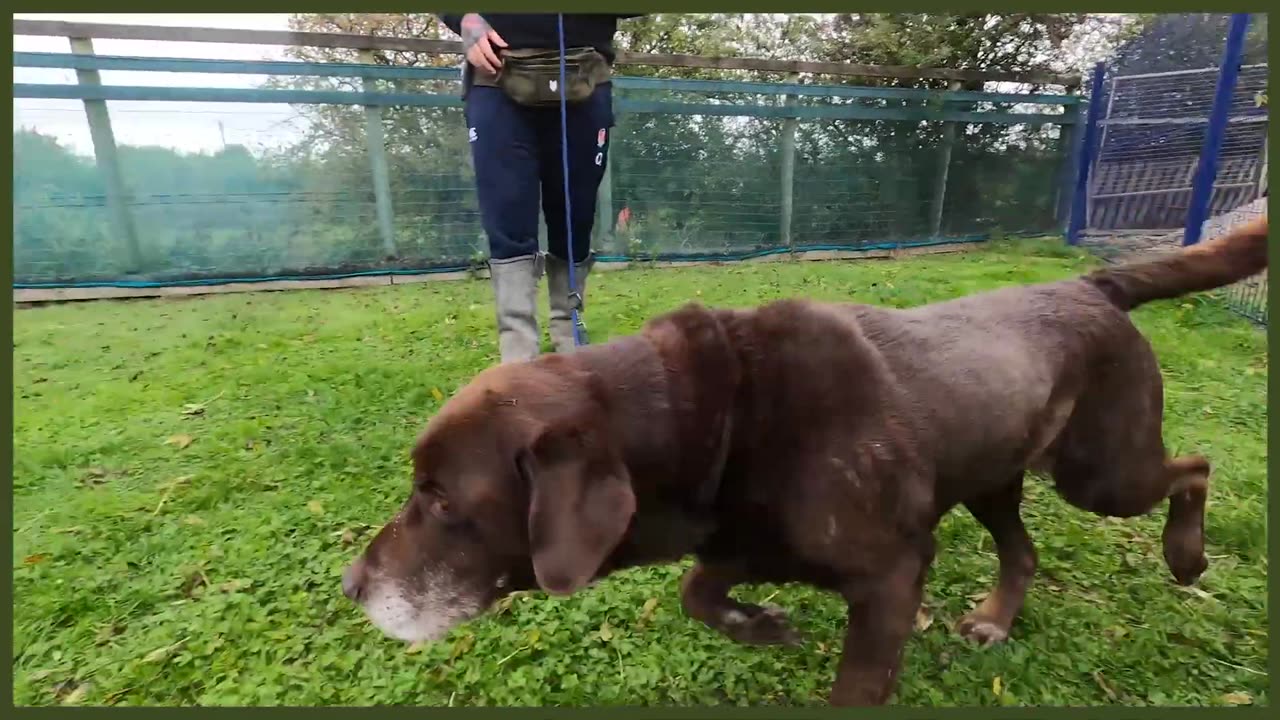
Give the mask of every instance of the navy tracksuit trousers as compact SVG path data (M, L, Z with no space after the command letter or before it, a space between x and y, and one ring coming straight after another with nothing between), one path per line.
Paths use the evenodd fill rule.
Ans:
M538 213L540 205L546 222L549 254L567 260L567 250L560 107L532 108L517 104L498 88L477 85L469 89L464 109L474 164L478 198L483 228L489 239L491 259L504 260L538 253ZM582 262L588 257L595 213L597 191L605 170L613 121L611 83L599 85L590 98L567 107L567 126L574 262Z

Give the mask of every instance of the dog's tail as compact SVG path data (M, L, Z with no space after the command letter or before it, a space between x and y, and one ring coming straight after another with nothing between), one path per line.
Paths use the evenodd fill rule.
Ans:
M1128 311L1153 300L1173 298L1194 292L1219 288L1254 275L1267 267L1268 221L1266 215L1238 226L1226 234L1160 258L1108 267L1085 275L1083 279L1098 288L1119 308Z

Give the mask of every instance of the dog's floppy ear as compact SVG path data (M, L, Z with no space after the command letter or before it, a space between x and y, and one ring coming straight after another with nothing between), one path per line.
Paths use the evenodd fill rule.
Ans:
M529 534L533 566L539 586L550 594L568 595L587 585L626 532L636 507L636 500L626 468L610 448L604 447L598 430L570 425L558 425L543 430L529 448L520 452L517 461L529 487Z

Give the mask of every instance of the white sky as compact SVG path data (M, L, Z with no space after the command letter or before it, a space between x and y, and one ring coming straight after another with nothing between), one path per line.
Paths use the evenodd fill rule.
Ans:
M186 151L215 151L225 143L259 147L287 140L298 118L288 105L237 103L114 102L108 103L117 142L123 145L159 145ZM124 24L207 27L264 30L288 30L288 14L212 13L14 13L13 18ZM92 155L92 146L83 107L79 100L14 99L14 126L32 128L54 137L81 154ZM283 59L283 47L100 39L94 41L95 53L115 55L251 60ZM150 86L257 87L267 76L113 71L102 71L104 84ZM76 83L74 70L14 68L14 83ZM61 37L14 36L14 50L32 52L70 52L69 42Z

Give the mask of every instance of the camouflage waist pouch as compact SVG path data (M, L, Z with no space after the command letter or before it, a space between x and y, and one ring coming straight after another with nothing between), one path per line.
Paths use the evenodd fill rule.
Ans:
M506 95L519 104L532 107L558 106L561 100L559 51L533 50L510 50L504 52L502 58L503 65L497 76L483 78L477 73L476 84L488 84L502 89ZM567 102L571 104L582 102L591 97L596 87L610 79L611 71L606 59L592 47L567 49L565 55L565 93Z

